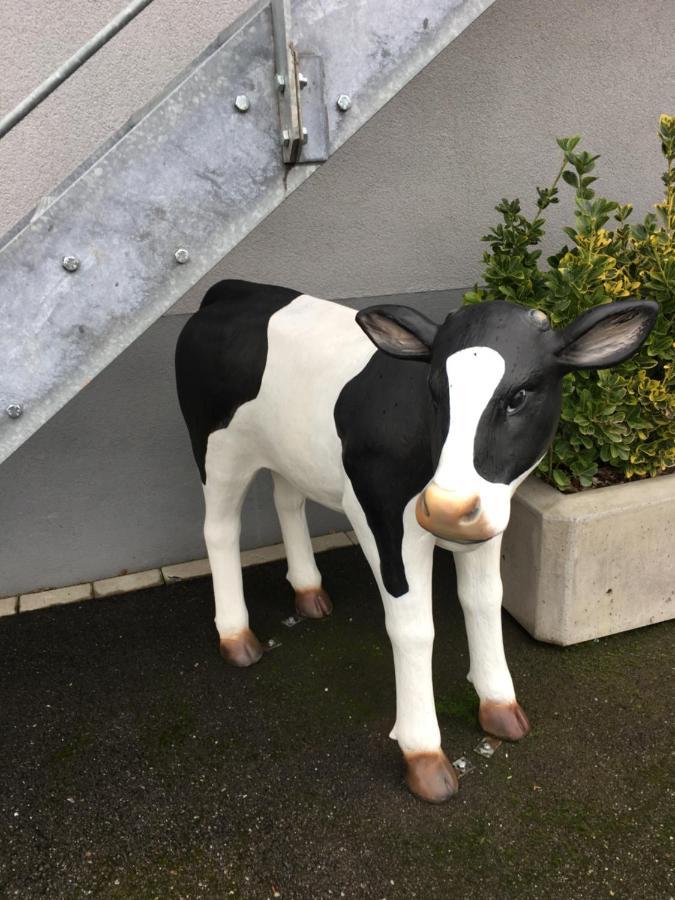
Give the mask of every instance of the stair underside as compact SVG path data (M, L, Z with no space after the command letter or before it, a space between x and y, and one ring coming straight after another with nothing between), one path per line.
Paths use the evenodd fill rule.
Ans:
M0 306L4 323L0 333L0 462L6 458L198 281L315 170L316 164L288 166L282 162L271 3L262 1L227 29L176 81L79 168L6 237L0 251ZM292 38L300 51L322 56L329 156L491 4L492 0L421 0L413 5L401 0L293 0ZM244 115L234 108L234 96L246 92L252 106ZM334 99L344 92L353 99L348 113L339 112ZM79 258L78 271L66 272L61 262L68 254ZM178 247L189 250L189 261L180 266L173 256ZM4 411L12 403L21 405L22 415L12 419ZM401 135L401 141L421 140L423 135Z

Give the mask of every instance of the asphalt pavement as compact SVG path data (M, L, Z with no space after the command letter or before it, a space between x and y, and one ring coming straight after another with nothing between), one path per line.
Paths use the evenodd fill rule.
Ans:
M395 710L393 667L375 584L358 547L327 552L317 558L335 608L332 617L287 628L281 621L293 612L283 561L244 570L252 627L260 639L278 642L255 667L239 671L225 666L218 653L209 578L0 619L0 898L211 898L309 900L346 897L379 900L491 898L673 898L673 626L668 623L566 649L536 643L505 613L506 652L520 700L534 727L531 735L517 745L502 744L490 760L473 752L482 735L476 722L477 701L465 678L469 658L449 554L438 551L435 573L435 687L444 748L451 761L464 755L475 768L461 779L459 795L443 806L428 806L406 792L398 748L388 737Z

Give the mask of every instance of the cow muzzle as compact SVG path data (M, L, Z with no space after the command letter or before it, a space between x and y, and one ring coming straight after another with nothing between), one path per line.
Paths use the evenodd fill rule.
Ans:
M416 505L416 517L419 524L437 537L445 540L466 543L481 542L494 537L497 532L490 524L482 509L480 497L477 493L462 493L446 490L431 482L419 496Z

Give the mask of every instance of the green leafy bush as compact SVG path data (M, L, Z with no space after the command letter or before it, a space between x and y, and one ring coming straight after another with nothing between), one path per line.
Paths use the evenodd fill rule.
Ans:
M675 466L675 158L675 117L660 117L658 134L668 167L664 175L665 197L639 225L627 223L633 207L596 196L592 187L597 156L578 150L579 136L558 139L563 156L562 165L551 187L537 189L537 212L531 221L522 212L519 200L503 200L495 207L503 220L482 239L490 245L483 255L485 284L464 295L467 304L504 298L546 312L553 327L562 328L590 307L625 297L657 299L661 307L654 331L634 358L610 370L571 373L564 378L561 422L551 449L538 474L564 492L662 474ZM539 244L544 234L545 220L542 213L551 204L558 202L558 185L562 181L575 192L574 226L563 229L570 242L542 265Z

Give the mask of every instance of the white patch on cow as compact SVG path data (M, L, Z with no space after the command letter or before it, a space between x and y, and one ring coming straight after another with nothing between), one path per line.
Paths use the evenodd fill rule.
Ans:
M277 502L287 544L290 580L297 589L320 586L301 505L294 509L298 496L308 497L333 509L341 509L345 482L340 443L333 416L335 403L344 385L362 369L377 350L354 321L354 310L302 294L271 317L268 327L268 353L259 396L239 406L227 428L215 430L208 438L205 466L205 537L213 576L216 605L216 625L221 638L233 636L248 626L248 616L243 595L239 552L240 514L244 495L255 472L264 468L280 474Z
M275 472L273 476L274 486L274 502L281 528L288 566L287 579L296 592L320 588L322 583L321 575L316 565L305 512L305 496L282 476Z
M449 356L446 363L449 392L450 427L433 480L439 487L465 495L479 494L484 517L497 534L505 530L510 514L510 500L515 486L491 483L477 473L474 462L474 444L480 418L505 373L505 361L497 351L487 347L478 346L464 349ZM443 543L453 550L471 549L471 544L466 547L449 541Z
M260 390L256 398L241 405L226 429L213 432L209 438L209 449L223 441L227 444L227 453L207 452L207 482L210 474L229 467L231 454L241 455L253 469L267 468L280 474L305 496L333 509L340 509L344 485L341 444L335 428L334 407L344 385L362 369L377 349L355 323L353 310L306 295L300 295L272 316L268 326L268 353Z
M205 462L207 477L204 486L205 510L204 535L212 574L216 609L215 622L221 639L235 636L248 627L248 615L243 592L240 555L240 517L245 493L257 467L249 452L246 439L238 431L227 428L213 432L209 438Z
M515 698L513 683L508 669L503 646L501 609L502 599L502 584L500 574L500 554L502 535L498 536L480 545L470 553L455 553L458 593L464 616L470 655L470 669L468 677L481 700L489 700L499 703L512 702Z
M344 499L344 509L351 522L380 589L385 611L385 623L392 646L395 670L396 690L396 722L390 734L405 753L438 751L440 747L440 734L435 707L432 676L432 657L434 634L432 607L432 577L434 537L418 525L415 515L416 496L406 506L403 516L404 532L402 547L402 556L409 588L406 594L395 598L387 592L382 582L380 571L380 559L375 539L351 484L347 478Z

